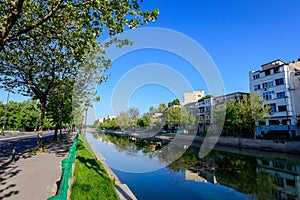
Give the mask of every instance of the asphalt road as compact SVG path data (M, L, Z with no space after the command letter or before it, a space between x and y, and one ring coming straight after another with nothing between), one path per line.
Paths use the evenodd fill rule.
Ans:
M16 156L20 155L33 148L37 146L37 136L36 134L32 135L25 135L13 137L6 138L4 137L0 137L0 166L5 163L10 159L11 159L12 155L13 148L15 148ZM53 139L53 133L44 133L43 136L43 143L44 143Z

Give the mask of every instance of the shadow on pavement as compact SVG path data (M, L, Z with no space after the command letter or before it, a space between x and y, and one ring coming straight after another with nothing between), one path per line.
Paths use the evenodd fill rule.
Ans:
M7 165L9 166L6 166L2 169L0 171L1 177L0 188L0 200L19 194L19 191L12 189L17 186L15 185L17 184L13 184L7 185L8 184L5 180L9 179L19 174L22 170L18 169L18 166L11 165Z

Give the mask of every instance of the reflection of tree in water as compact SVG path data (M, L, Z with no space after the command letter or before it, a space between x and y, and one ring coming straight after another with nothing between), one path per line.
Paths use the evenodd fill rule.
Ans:
M111 143L115 145L116 150L121 153L124 152L129 156L136 156L139 151L142 151L143 154L148 156L151 160L155 155L155 152L153 152L152 148L149 143L142 139L137 139L133 140L132 138L119 136L119 135L104 134L100 133L93 133L93 136L98 139L100 139L107 143Z
M252 199L260 199L265 200L270 199L274 199L273 191L276 189L275 180L275 176L262 172L256 172L257 162L256 158L239 154L235 154L224 152L217 151L213 151L203 159L199 159L196 155L198 154L199 149L197 148L191 147L178 159L167 167L174 172L189 170L196 172L200 175L204 171L213 173L216 177L217 181L221 184L235 189L243 193L247 194L251 194Z
M169 169L175 172L184 171L185 171L190 168L190 167L195 165L196 161L196 154L190 151L186 151L183 156L182 156L168 166Z
M274 199L274 191L276 191L275 179L274 175L262 172L257 172L257 158L240 154L236 154L220 151L211 151L205 158L201 159L197 157L200 148L190 147L188 148L183 155L179 156L177 152L182 152L184 146L175 144L171 145L167 145L158 150L154 151L149 142L142 139L133 140L127 137L123 137L115 135L101 134L97 133L93 136L106 142L116 144L116 149L120 152L125 152L130 156L134 156L138 151L142 151L144 155L149 157L151 159L154 157L158 158L161 163L170 163L167 168L174 172L185 172L186 170L190 170L199 174L202 172L208 172L216 177L218 183L235 189L243 193L251 195L252 199L260 199L264 200L270 199Z
M276 180L275 176L264 172L258 172L257 175L257 183L256 192L255 190L258 199L266 200L270 199L274 199L274 192L276 189L276 183L275 185Z

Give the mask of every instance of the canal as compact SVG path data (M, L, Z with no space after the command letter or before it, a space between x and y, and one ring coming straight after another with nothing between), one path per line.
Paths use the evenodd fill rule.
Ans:
M142 200L163 199L225 199L299 199L300 195L300 157L295 155L288 155L221 147L217 147L205 157L201 159L198 157L199 147L180 145L176 144L167 154L165 148L169 149L168 145L164 147L117 136L94 133L88 133L87 138L104 157L106 162L118 177L122 183L127 184L137 198ZM181 153L183 148L185 153L178 157L175 152L178 148Z

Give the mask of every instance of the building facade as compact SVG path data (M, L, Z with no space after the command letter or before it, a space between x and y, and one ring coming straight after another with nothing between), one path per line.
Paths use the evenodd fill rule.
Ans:
M211 125L213 116L213 111L217 109L218 107L223 106L226 102L227 101L233 99L233 100L238 101L242 100L243 96L245 95L249 95L249 93L239 92L229 94L215 97L209 97L198 101L198 107L199 111L197 115L196 120L197 118L199 123L198 126L198 133L205 133L208 128Z
M273 135L292 138L299 135L300 99L300 60L297 62L286 63L280 60L276 60L262 65L260 70L249 72L250 88L251 91L255 91L262 99L266 100L266 104L270 106L270 111L268 115L268 118L265 123L257 124L256 133L257 136L267 137L268 136Z
M204 90L200 90L202 91L196 91L188 92L184 93L184 102L183 104L185 105L191 103L195 103L203 97L204 97Z

